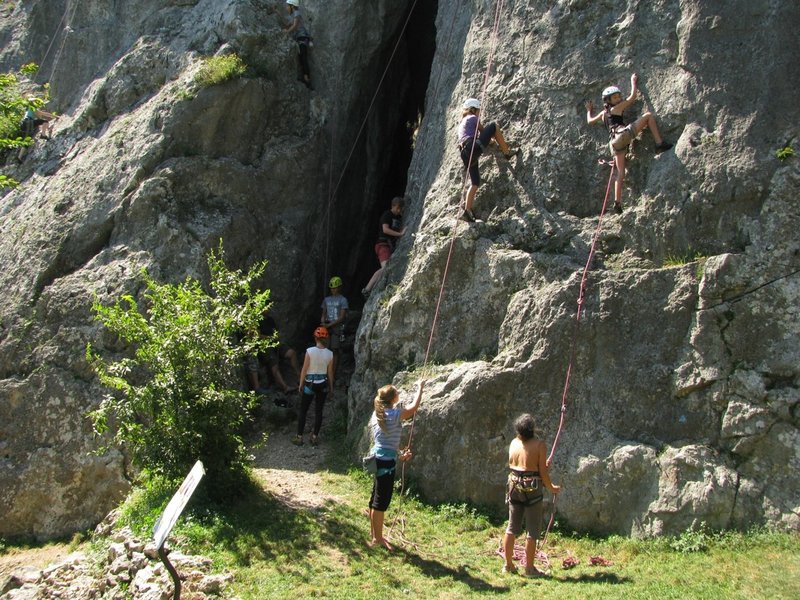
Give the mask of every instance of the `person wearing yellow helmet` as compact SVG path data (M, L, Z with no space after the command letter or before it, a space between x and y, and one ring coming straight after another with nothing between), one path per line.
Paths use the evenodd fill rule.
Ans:
M325 297L322 303L322 312L320 324L329 330L330 334L328 341L328 347L334 354L332 371L335 374L341 349L342 342L344 338L344 324L349 306L347 299L341 294L341 290L343 283L341 277L335 276L330 279L329 283L330 295Z
M615 202L614 206L617 213L622 213L622 188L625 175L626 163L626 151L633 139L646 127L650 130L656 144L655 149L658 154L671 148L672 144L663 140L657 125L655 115L650 112L646 112L633 123L625 125L623 117L623 111L636 100L638 77L635 72L631 76L631 91L628 97L623 99L621 90L615 86L609 86L602 91L603 110L597 114L593 114L593 104L590 100L585 103L587 124L604 123L609 133L609 146L612 152L617 172L614 190L615 194Z

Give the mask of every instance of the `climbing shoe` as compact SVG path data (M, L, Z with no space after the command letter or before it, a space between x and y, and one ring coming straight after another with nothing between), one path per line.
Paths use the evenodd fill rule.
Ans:
M312 434L310 438L310 444L315 447L318 446L319 440L318 441L318 436Z
M520 152L518 148L513 148L515 149L509 149L509 151L504 153L503 152L503 157L507 160L509 160Z
M303 444L303 439L301 435L296 435L291 441L294 445L298 446L302 446Z
M468 222L474 223L476 220L476 218L473 212L469 210L464 210L461 216L461 219Z
M662 143L656 145L655 148L656 152L659 153L666 151L673 147L673 144L670 143L665 141L660 142Z
M621 203L615 201L614 206L614 212L617 214L622 214L623 212L623 207Z
M365 287L365 288L362 289L361 292L362 295L365 300L368 299L368 298L370 294L370 290Z

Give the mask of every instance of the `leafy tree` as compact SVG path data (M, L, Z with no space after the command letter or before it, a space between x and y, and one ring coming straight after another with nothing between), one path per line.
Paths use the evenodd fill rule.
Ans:
M241 429L256 401L255 395L241 390L241 369L246 357L265 350L277 342L258 336L258 325L263 313L270 305L270 290L253 291L253 283L265 270L267 261L262 261L245 273L225 267L221 241L219 249L208 254L211 293L206 293L198 281L190 278L179 284L160 284L144 272L146 310L142 312L133 296L124 295L112 306L104 306L97 301L92 305L96 319L130 346L132 355L113 361L104 360L89 344L85 354L102 382L114 390L91 415L96 433L113 432L114 442L127 448L135 465L148 472L177 479L185 475L197 458L204 462L210 497L223 498L243 482L247 473L247 461Z
M19 126L26 110L30 108L35 110L43 107L48 99L49 87L45 84L43 97L33 95L23 96L19 83L20 78L26 77L34 74L38 71L38 66L33 63L26 64L16 73L10 73L0 74L0 149L7 148L17 148L31 145L34 141L29 137L20 135L20 130ZM18 185L17 181L3 174L0 174L0 188L11 187Z

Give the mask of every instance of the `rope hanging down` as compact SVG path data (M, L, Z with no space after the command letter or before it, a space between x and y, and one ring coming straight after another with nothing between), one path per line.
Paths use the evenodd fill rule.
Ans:
M53 76L62 54L68 33L72 31L71 26L77 7L77 1L70 3L70 0L67 0L64 11L43 57L39 63L40 73L44 73L44 64L48 57L55 41L58 37L59 32L66 21L64 29L64 34L62 40L50 71L50 75L47 79L47 84Z
M423 362L423 367L428 364L438 321L452 257L454 252L455 242L460 224L459 214L466 202L466 183L469 171L465 168L462 183L462 192L461 197L454 221L445 267L443 272L428 341ZM498 39L500 19L505 0L500 0L496 3L493 23L493 27L490 39L490 46L481 93L481 106L485 106L488 84ZM407 446L407 450L411 449L417 413L415 413L412 418ZM473 139L469 164L471 163L478 132L477 126ZM404 486L405 462L402 466L402 481Z
M580 283L576 314L574 319L570 354L561 401L559 424L550 453L547 459L547 466L551 464L564 424L568 395L576 352L578 335L581 317L584 310L586 288L588 276L596 249L596 245L602 225L603 218L606 211L615 169L614 161L610 161L611 167L604 200L595 230L591 241L590 250L582 275ZM538 558L540 553L542 558L547 560L547 556L543 551L548 535L553 525L556 511L556 494L553 497L551 514L537 553Z
M389 69L400 46L414 10L419 0L414 0L398 36L395 44L370 101L369 105L343 164L340 170L339 177L332 189L333 173L332 167L335 148L335 135L336 131L335 120L332 122L329 167L328 195L324 217L316 229L311 247L313 249L317 248L323 229L326 231L324 256L325 264L323 270L323 288L327 281L330 239L330 219L338 190L344 178L345 173L371 113L378 95L386 78ZM311 251L304 263L294 291L297 291L304 280L310 264L315 257L315 250Z

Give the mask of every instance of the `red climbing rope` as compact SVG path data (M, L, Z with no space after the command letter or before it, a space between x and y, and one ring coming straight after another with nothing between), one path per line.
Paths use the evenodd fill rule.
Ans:
M559 424L547 462L548 468L551 463L563 428L565 418L568 394L577 346L578 333L585 302L585 293L588 275L592 263L604 216L606 211L615 169L615 163L611 161L611 168L605 196L595 231L592 238L588 257L582 275L580 284L577 310L573 324L573 328L570 357L567 369L561 403ZM543 550L549 533L554 522L556 511L556 501L557 495L553 495L550 517L538 549L546 558ZM603 160L600 164L605 164Z
M465 169L462 184L462 194L454 221L449 247L431 326L430 333L423 362L423 366L428 363L438 321L450 266L458 230L460 224L459 213L466 200L466 179L469 172ZM487 59L487 63L481 95L481 102L483 107L486 95L491 67L499 30L500 14L505 0L499 0L496 6L489 53ZM412 418L406 450L411 450L416 420L416 412ZM403 498L405 487L405 472L406 462L401 462L401 485L399 495ZM399 518L400 512L398 511L389 529L393 529ZM450 25L451 33L455 22L456 10L454 10L454 15Z
M462 194L452 230L448 253L441 281L440 287L423 362L423 366L428 364L439 316L454 248L460 223L459 212L465 204L466 198L466 182L469 170L465 169L462 184ZM481 94L481 106L484 106L489 81L494 53L497 43L501 12L504 5L504 0L500 0L496 3L492 33L490 39L490 46ZM416 418L416 412L412 419L406 450L411 448ZM470 154L470 160L468 164L471 164L472 156L478 131L477 126ZM402 471L402 477L404 482L405 462Z
M575 318L573 325L573 330L570 357L567 369L561 404L559 425L547 461L547 466L551 464L563 427L568 395L573 367L577 348L577 340L581 317L584 308L586 284L596 248L596 244L601 230L603 218L606 211L615 169L613 161L612 163L607 188L600 215L591 241L590 250L581 278Z

